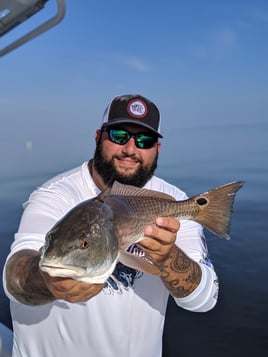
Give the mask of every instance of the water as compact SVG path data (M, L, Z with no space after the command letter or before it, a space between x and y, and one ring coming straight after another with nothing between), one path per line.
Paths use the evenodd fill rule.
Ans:
M268 306L267 263L268 241L267 236L268 226L267 222L268 214L268 167L267 163L268 151L268 124L264 123L254 124L246 126L228 126L220 128L211 128L180 129L181 140L178 139L177 131L172 129L164 135L169 138L164 144L160 159L158 175L186 190L189 195L201 192L220 184L239 179L245 180L247 185L238 192L235 204L231 232L232 239L228 241L221 240L209 233L206 234L211 257L220 280L220 289L219 302L213 310L207 313L193 313L177 308L171 299L169 303L164 334L164 346L163 357L243 357L247 356L264 357L268 355ZM32 170L22 175L0 175L0 234L1 244L0 267L2 268L13 234L17 228L22 211L21 206L33 189L62 169L56 170L43 166L43 170L38 170L33 174ZM0 289L1 306L0 320L11 327L8 307L8 302ZM65 161L63 165L68 168L74 165Z

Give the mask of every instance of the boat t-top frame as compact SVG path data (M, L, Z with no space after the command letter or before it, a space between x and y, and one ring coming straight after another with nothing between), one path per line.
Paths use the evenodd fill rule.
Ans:
M0 38L38 12L43 9L48 0L0 0ZM0 49L0 57L3 56L13 50L25 43L56 25L64 18L65 13L66 9L65 0L56 0L57 4L57 11L56 15L52 17L35 28L17 39L5 47Z

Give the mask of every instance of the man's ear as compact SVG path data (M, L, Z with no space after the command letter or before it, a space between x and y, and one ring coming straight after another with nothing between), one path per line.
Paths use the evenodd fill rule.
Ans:
M99 142L101 137L101 133L102 133L100 129L98 129L97 131L96 129L95 136L95 142L97 146Z
M159 153L161 148L161 143L159 140L157 143L157 149Z

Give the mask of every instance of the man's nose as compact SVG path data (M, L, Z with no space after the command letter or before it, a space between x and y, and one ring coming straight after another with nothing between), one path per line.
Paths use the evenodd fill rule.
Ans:
M123 148L122 150L124 153L131 154L135 153L136 151L135 139L132 136L124 146L123 144Z

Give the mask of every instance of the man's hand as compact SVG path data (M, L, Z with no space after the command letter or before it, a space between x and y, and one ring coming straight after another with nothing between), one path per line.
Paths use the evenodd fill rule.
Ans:
M166 217L158 217L156 221L156 226L145 226L144 233L146 238L137 244L142 248L142 249L150 260L157 265L161 263L167 259L173 246L175 245L176 235L180 227L180 223L176 218Z
M98 294L103 288L103 284L90 284L83 282L77 281L70 278L66 278L52 277L46 273L39 271L42 276L48 289L56 299L62 299L72 303L79 302L87 301L92 297Z

